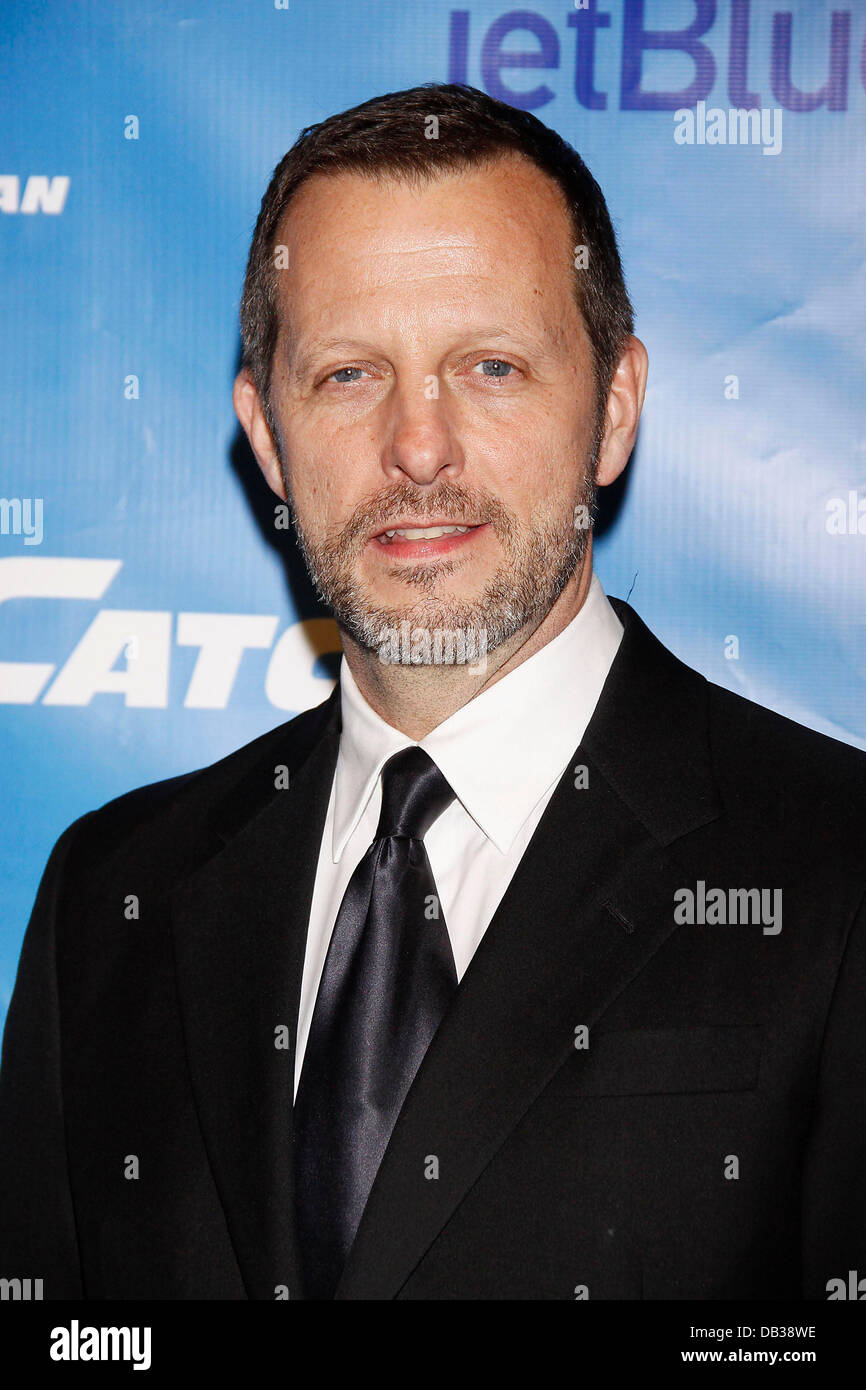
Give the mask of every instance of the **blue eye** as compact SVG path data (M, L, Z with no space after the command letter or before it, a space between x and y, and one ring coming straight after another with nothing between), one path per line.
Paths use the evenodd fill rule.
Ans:
M328 379L335 379L342 374L356 372L354 373L359 373L363 372L363 369L356 367L348 367L344 368L338 369L330 375L332 376ZM337 384L351 384L349 381L342 381Z
M509 374L513 369L513 365L503 360L502 359L486 359L478 364L483 368L490 366L497 368L505 369ZM494 373L485 371L483 374L494 379L502 380L506 379L505 375L500 375L498 372Z

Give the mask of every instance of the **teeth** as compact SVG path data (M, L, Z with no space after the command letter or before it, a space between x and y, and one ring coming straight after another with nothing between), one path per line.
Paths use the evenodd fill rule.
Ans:
M422 528L413 528L389 530L384 533L389 541L395 536L411 540L432 539L451 534L462 534L473 528L469 526L456 526L437 526Z

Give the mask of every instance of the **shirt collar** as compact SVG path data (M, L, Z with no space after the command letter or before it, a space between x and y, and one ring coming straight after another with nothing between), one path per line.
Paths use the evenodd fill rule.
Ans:
M539 651L458 710L419 742L440 769L466 810L502 854L506 854L532 810L562 774L568 760L582 741L624 631L594 573L586 600L571 622ZM363 697L344 658L340 667L342 730L335 780L332 859L336 864L367 805L387 759L416 742L384 721Z

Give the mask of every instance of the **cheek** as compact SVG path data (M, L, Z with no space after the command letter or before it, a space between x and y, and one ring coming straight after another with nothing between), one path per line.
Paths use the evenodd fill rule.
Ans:
M492 452L489 435L479 440L476 452L467 451L467 459L474 457L480 461L476 468L469 467L464 475L466 479L490 490L517 516L549 515L570 510L584 470L583 456L572 438L551 425L550 420L538 420L532 428L510 431Z
M365 447L369 451L369 440L354 441L342 433L329 433L317 428L301 428L296 425L286 433L286 449L289 466L289 479L301 521L314 531L329 530L344 523L362 496L361 471L358 466Z

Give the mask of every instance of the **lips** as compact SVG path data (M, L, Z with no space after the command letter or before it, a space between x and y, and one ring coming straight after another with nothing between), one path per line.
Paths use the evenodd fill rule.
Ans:
M419 560L430 558L444 557L476 543L476 537L483 536L487 528L486 523L469 523L435 520L431 521L410 521L391 526L371 537L369 544L375 552L383 553L386 549L392 560Z
M377 534L376 539L383 544L391 544L395 542L433 540L437 540L446 536L466 534L470 530L477 529L473 525L458 523L434 523L415 526L409 525L391 528Z

